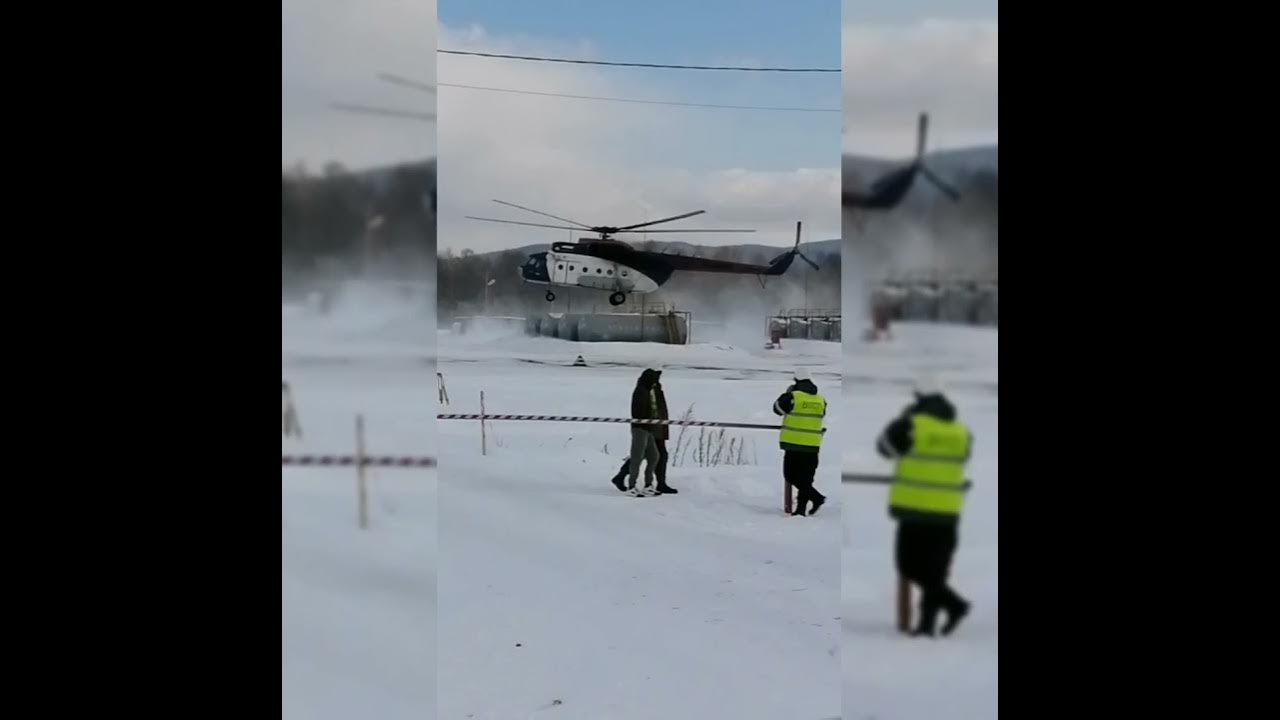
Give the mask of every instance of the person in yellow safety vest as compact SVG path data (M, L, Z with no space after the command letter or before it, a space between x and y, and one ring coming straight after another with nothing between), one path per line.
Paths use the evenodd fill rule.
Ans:
M970 610L970 603L958 595L947 583L953 556L958 544L958 526L966 488L965 467L971 454L973 441L970 431L958 421L955 407L944 395L942 387L935 377L923 374L914 384L915 402L885 428L877 443L877 450L883 456L897 461L889 496L889 514L898 524L895 548L895 561L900 575L921 588L920 619L911 635L932 637L939 611L945 610L948 616L941 633L949 636Z
M823 421L826 411L826 401L819 393L807 369L799 367L794 374L794 383L774 402L773 411L783 417L779 440L781 448L784 452L783 472L785 480L797 489L797 503L792 513L793 516L804 516L807 504L812 503L811 516L826 502L826 497L814 489L814 480L819 461L819 451L824 432Z

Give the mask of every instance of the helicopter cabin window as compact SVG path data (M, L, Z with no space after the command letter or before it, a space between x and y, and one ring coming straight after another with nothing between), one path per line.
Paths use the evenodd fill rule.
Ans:
M601 274L602 273L602 269L600 268L596 268L596 272L597 274Z
M565 264L561 263L557 265L557 269L560 270L564 269L564 265Z
M574 265L570 265L569 268L570 271L572 271L576 268L575 267Z
M613 275L613 270L611 269L610 268L607 272L608 275Z

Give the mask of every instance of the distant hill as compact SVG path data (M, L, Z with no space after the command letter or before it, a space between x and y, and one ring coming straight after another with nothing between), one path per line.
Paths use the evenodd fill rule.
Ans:
M972 183L975 176L988 175L998 178L998 146L981 146L977 147L926 153L925 164L965 196L965 185ZM894 160L846 154L842 157L842 181L845 186L864 190L877 178L894 169L910 163L913 158L907 157ZM904 201L913 206L927 205L944 197L930 182L919 182Z

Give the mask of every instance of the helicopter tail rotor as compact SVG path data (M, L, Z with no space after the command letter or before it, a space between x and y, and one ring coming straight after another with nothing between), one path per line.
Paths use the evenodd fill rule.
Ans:
M808 258L799 250L801 235L801 229L802 225L801 221L797 221L795 245L792 252L795 255L811 266L815 271L819 271L820 269L818 265Z
M957 203L960 199L960 193L954 188L939 178L931 169L924 165L920 165L920 172L925 178L953 201Z
M919 172L933 185L953 201L958 202L960 198L959 192L940 178L930 168L924 164L929 118L927 113L920 113L918 123L916 158L915 165Z
M917 139L916 158L917 162L921 161L925 154L928 125L928 114L921 112L918 119Z

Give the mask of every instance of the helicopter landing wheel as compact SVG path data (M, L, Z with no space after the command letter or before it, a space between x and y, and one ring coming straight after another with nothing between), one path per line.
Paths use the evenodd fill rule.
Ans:
M618 306L624 303L626 299L626 295L621 292L615 292L609 296L609 301L612 306Z
M548 291L545 296L546 301L551 302L555 302L556 296L552 291Z

